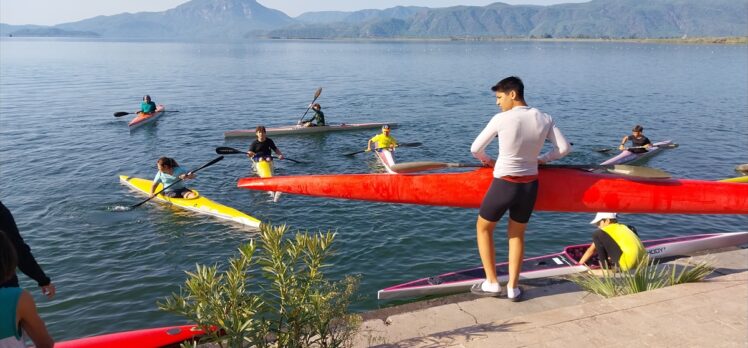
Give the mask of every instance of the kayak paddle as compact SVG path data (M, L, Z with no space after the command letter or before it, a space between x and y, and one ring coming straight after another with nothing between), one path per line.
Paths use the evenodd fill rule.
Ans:
M316 91L314 95L313 101L312 101L307 109L298 122L299 123L301 123L304 118L316 100L320 95L322 90L322 87L319 87Z
M156 193L145 200L141 202L130 207L130 209L136 208L149 201L153 198L160 194L170 187L184 180L180 178L173 183L165 187L161 190ZM193 174L198 171L214 164L222 160L225 156L220 156L207 163L191 171L186 174L187 175Z
M417 147L422 145L422 143L420 142L416 142L412 143L401 143L395 146L396 147ZM369 151L368 149L363 149L365 150L361 150L343 154L345 156L350 156Z
M612 173L621 175L645 178L670 178L669 174L661 170L653 168L627 165L584 165L561 164L557 165L539 165L540 168L568 168L588 170L593 170L600 169ZM393 164L390 168L397 173L408 173L445 168L472 167L485 167L481 164L438 162L405 162Z
M245 154L246 156L247 152L245 151L241 151L231 147L217 147L216 150L215 150L217 154ZM288 160L295 163L309 163L292 159L284 156L283 160ZM277 159L279 158L275 156L271 156L272 158Z
M594 151L602 153L606 153L612 151L612 150L616 150L619 148L604 148L602 149L595 149ZM670 149L672 148L676 148L680 145L674 143L663 145L657 147ZM633 147L625 148L625 150L636 149L641 149L646 147L644 146L635 146Z
M137 114L140 112L115 112L114 115L114 117L120 117L131 114ZM176 113L181 111L175 110L167 110L163 112Z

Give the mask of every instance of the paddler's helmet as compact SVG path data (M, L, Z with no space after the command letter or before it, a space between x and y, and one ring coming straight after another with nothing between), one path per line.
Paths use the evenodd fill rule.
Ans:
M382 126L382 130L385 131L385 130L389 131L390 130L390 126L387 124L386 124Z

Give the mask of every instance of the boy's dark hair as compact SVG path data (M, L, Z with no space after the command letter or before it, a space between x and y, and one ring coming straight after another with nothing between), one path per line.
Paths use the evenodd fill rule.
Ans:
M255 132L261 132L266 133L266 129L265 126L260 126L262 125L258 126L257 125Z
M157 160L157 163L163 165L161 166L166 166L170 168L174 168L179 167L177 161L172 158L166 157L162 157Z
M491 87L492 92L497 92L508 93L512 91L516 93L518 99L524 100L524 85L521 79L515 76L511 76L501 80L495 85Z
M4 283L15 275L15 271L17 266L17 256L15 248L7 237L4 231L0 229L0 284Z
M644 129L643 128L641 125L637 125L631 130L634 132L643 132Z

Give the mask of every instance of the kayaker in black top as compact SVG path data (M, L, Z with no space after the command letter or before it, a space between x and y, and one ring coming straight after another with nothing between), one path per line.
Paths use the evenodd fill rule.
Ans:
M633 146L627 150L633 153L643 153L647 152L652 145L651 141L643 135L643 127L640 125L636 125L632 130L632 135L625 136L622 140L618 150L624 151L626 142L631 141Z
M25 274L36 281L41 288L43 294L50 298L54 297L56 291L55 286L47 276L36 261L30 249L21 236L11 213L0 201L0 228L12 243L16 251L18 259L18 268ZM4 282L0 283L0 287L19 287L18 277L14 275L10 279Z
M263 126L258 126L256 129L256 133L257 139L251 143L248 151L247 152L248 156L255 160L261 160L272 161L272 155L271 150L277 154L279 159L284 159L283 155L272 140L266 136L266 128Z
M311 105L311 107L315 114L310 120L306 121L302 121L302 123L304 127L318 126L325 126L325 119L324 114L321 110L321 105L317 103Z

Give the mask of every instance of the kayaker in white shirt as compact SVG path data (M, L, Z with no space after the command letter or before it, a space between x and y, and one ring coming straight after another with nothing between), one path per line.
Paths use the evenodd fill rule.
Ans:
M471 151L474 156L486 165L494 166L494 178L481 205L476 225L478 249L486 275L485 281L470 288L472 293L488 296L499 296L501 289L497 279L493 233L497 223L508 209L510 216L507 231L509 255L509 279L507 285L507 297L513 301L521 300L522 292L518 285L524 251L524 234L535 204L538 190L538 165L561 158L570 152L571 146L549 115L527 105L524 99L524 85L518 77L511 76L500 81L490 89L496 94L496 103L502 111L494 116L472 144ZM485 152L485 148L498 136L499 146L498 160L494 162ZM553 150L539 157L546 139L553 145Z

